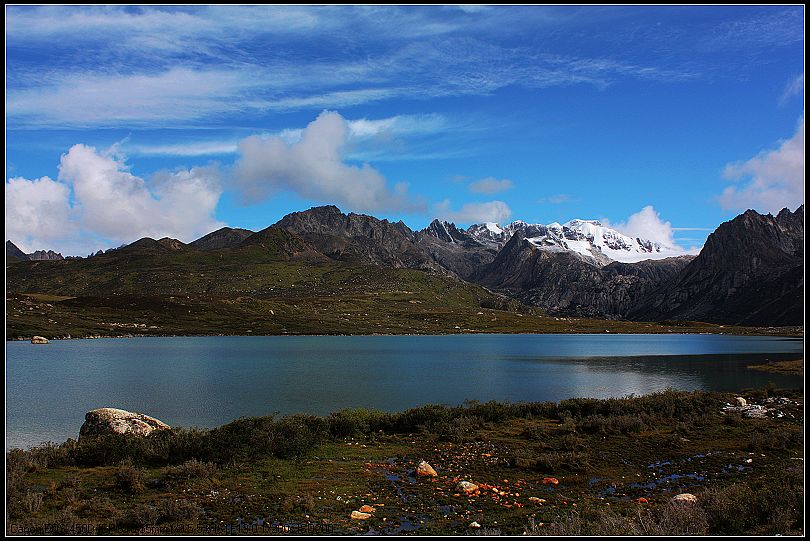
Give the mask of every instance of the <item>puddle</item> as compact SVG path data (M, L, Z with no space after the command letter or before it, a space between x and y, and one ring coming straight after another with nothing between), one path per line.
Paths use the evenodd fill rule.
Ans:
M674 483L684 479L695 481L704 481L706 476L696 473L679 474L675 473L660 477L660 478L644 483L630 483L628 486L632 488L644 488L650 490L655 489L664 484Z

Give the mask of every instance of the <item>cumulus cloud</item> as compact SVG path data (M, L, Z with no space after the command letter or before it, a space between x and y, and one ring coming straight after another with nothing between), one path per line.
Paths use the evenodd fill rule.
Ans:
M461 224L469 224L487 222L504 223L508 221L511 216L512 212L508 205L504 201L497 201L465 203L460 210L452 210L450 201L447 199L436 205L434 211L439 219Z
M512 181L508 179L497 179L493 177L487 177L470 183L468 187L472 192L490 195L511 189L513 185Z
M129 172L123 157L114 148L104 153L78 143L61 157L57 182L46 177L35 180L20 178L10 179L6 184L6 234L8 239L25 245L24 250L48 248L81 255L101 247L131 242L145 236L156 238L171 236L187 242L224 225L213 217L221 192L218 168L212 166L157 173L147 182Z
M803 116L798 123L796 133L789 139L782 141L776 149L765 151L747 161L728 164L724 171L724 177L734 181L743 181L739 184L726 187L717 199L723 209L739 211L752 208L761 212L777 213L783 208L787 207L793 209L804 202L804 166L805 122Z
M631 215L626 221L608 225L625 235L654 241L672 250L680 250L674 239L674 229L670 222L663 220L653 206L648 205L638 212Z
M302 197L320 202L334 203L351 210L368 212L391 211L424 211L424 204L410 197L407 192L407 184L399 183L390 188L383 175L367 163L357 166L345 162L346 146L350 133L349 123L338 113L325 110L301 132L300 140L291 144L283 138L275 136L266 137L252 136L244 139L238 144L239 157L235 165L233 178L249 200L260 201L278 190L290 190Z
M6 238L13 241L21 250L27 253L40 249L54 247L56 242L75 232L76 224L70 220L71 209L69 204L70 190L65 184L53 180L48 177L38 179L12 178L7 181L5 192L5 222Z

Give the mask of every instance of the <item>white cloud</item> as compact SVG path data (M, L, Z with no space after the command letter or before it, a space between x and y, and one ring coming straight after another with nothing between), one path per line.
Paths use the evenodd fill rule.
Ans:
M13 242L27 254L40 249L53 249L57 243L76 231L76 224L70 220L71 209L69 204L70 190L65 184L54 181L47 176L39 179L11 178L5 184L5 223L6 239Z
M129 173L123 161L112 156L97 152L94 148L79 144L72 147L61 159L59 179L72 187L77 211L83 228L116 241L127 242L146 236L157 238L173 236L186 242L222 226L213 216L221 192L216 168L208 167L160 173L154 177L151 189L144 180Z
M299 141L291 144L279 137L267 137L251 136L239 142L239 157L234 168L234 180L250 200L262 200L276 190L288 189L305 198L320 202L334 203L352 210L369 212L386 211L423 211L425 205L407 195L407 185L399 182L391 189L383 175L366 163L356 166L345 163L345 153L350 131L348 123L339 113L324 111L302 131Z
M156 173L149 183L130 173L116 147L105 153L78 143L61 157L57 182L46 177L36 180L20 178L10 179L6 184L6 236L23 250L52 249L75 255L85 255L90 251L131 242L145 236L156 238L171 236L187 242L224 225L213 217L221 192L218 169L213 166Z
M487 177L470 183L468 187L471 192L485 194L489 195L511 189L513 185L512 181L508 179L502 179L500 180L493 177Z
M631 215L626 222L621 222L613 224L606 224L623 234L632 237L636 237L660 243L663 246L673 250L680 250L674 239L674 229L669 221L664 221L650 204L638 212Z
M750 208L763 212L777 213L783 208L787 207L793 209L804 202L804 166L805 122L803 116L799 122L796 132L791 138L781 142L778 148L762 152L748 161L728 164L724 171L724 178L737 181L747 179L740 185L726 187L718 199L722 208L730 210L740 211Z
M465 203L461 209L455 211L451 210L451 202L447 199L434 206L434 212L439 219L445 220L460 224L469 224L487 222L504 223L508 221L511 216L512 212L508 205L505 202L497 200L488 202L476 203Z

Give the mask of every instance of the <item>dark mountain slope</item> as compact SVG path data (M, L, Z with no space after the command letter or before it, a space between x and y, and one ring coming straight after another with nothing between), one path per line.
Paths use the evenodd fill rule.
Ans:
M245 229L224 227L200 238L188 244L196 249L205 250L215 250L225 248L231 248L236 246L255 232Z
M628 315L634 320L683 319L732 324L772 325L803 325L803 222L804 210L802 205L794 212L784 209L776 216L759 214L751 209L728 222L723 223L709 237L700 254L674 278L647 298Z
M470 234L451 223L434 220L427 228L415 234L416 245L430 255L438 264L464 279L468 279L482 266L491 262L495 257L498 251L491 245L486 245L474 239Z
M24 261L29 259L27 254L26 254L13 243L9 239L6 242L6 256L9 261L14 260L20 260Z
M633 307L639 298L644 296L672 277L690 261L690 256L644 261L633 264L615 262L601 267L591 259L569 251L552 251L538 248L516 233L491 263L485 265L469 279L473 281L514 297L530 305L540 306L559 313L617 318L622 316Z
M285 216L275 226L289 231L302 238L320 252L336 260L360 264L371 264L396 268L408 268L441 272L446 272L426 251L416 245L414 233L402 222L393 223L365 215L351 213L347 215L334 206L314 207L307 211L292 213Z

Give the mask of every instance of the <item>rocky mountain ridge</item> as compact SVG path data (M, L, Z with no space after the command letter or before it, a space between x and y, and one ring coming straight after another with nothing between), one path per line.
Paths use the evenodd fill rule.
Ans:
M496 224L476 224L465 230L450 222L435 220L422 231L413 231L404 224L355 213L344 214L333 205L288 214L274 225L256 233L244 229L222 228L188 244L169 238L157 240L146 238L91 258L106 262L152 260L178 253L194 259L208 253L222 261L248 261L254 257L276 261L294 261L315 265L334 260L349 265L372 265L395 269L411 269L473 283L552 313L645 321L682 319L752 325L799 325L803 323L803 206L793 212L786 208L775 217L749 211L718 227L698 256L682 255L659 242L627 237L595 221L573 220L564 224L530 224L516 220L504 228ZM48 266L35 269L36 280L14 279L19 288L42 284L51 271ZM6 242L9 261L28 259L11 241ZM62 284L63 277L53 277Z

